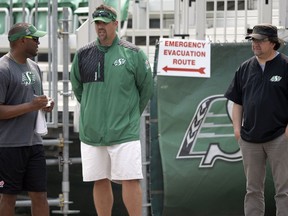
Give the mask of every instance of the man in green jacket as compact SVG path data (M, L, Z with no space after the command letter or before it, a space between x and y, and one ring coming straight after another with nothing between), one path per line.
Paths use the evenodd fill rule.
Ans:
M81 143L81 150L83 177L83 181L93 181L94 185L93 194L95 207L98 215L101 216L111 215L113 203L113 195L110 181L121 182L123 200L130 216L140 216L142 211L142 194L139 180L143 178L142 172L141 155L141 148L139 135L140 127L140 118L152 94L153 82L151 68L147 57L142 50L130 43L119 38L116 33L118 25L117 14L114 8L104 5L100 5L92 15L98 37L96 41L90 43L78 50L74 58L71 70L71 81L73 90L77 99L81 105L80 112L80 125L79 132Z

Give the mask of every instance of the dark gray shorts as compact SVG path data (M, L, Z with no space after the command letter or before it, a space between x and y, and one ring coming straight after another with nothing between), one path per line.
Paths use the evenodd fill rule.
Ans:
M41 145L33 145L35 146L19 147L8 147L0 148L0 193L7 194L18 194L23 191L36 192L46 192L47 190L46 160L45 156L44 147Z

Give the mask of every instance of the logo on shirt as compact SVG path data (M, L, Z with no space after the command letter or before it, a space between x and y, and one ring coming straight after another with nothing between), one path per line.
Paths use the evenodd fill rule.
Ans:
M280 76L276 76L278 75L274 76L269 80L272 82L278 82L283 78Z
M0 180L0 188L3 188L5 183L4 183L3 179L1 182Z
M113 66L120 66L125 64L126 60L127 59L121 58L117 59L116 59L113 64Z
M24 84L26 86L34 84L36 81L36 77L34 73L29 71L22 73L22 84Z

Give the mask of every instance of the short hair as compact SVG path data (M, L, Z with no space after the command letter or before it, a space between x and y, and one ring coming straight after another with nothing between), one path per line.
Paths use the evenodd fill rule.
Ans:
M274 49L274 50L278 50L280 48L281 44L278 37L268 37L268 39L270 42L275 44Z

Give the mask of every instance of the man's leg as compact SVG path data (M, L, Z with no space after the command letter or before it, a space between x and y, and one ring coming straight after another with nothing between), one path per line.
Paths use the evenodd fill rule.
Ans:
M263 145L259 143L249 143L241 139L239 141L240 148L242 152L243 160L244 171L246 176L246 193L244 203L244 208L245 216L264 216L265 210L264 189L264 185L266 173L266 153L264 152Z
M112 188L110 180L106 179L101 179L103 180L98 180L94 182L93 194L94 202L94 203L98 216L111 216L112 213L113 199L114 201L113 196Z
M142 210L142 192L140 183L140 179L143 179L142 168L141 145L139 140L135 140L137 141L133 141L116 145L109 147L109 151L111 159L111 179L115 181L115 182L120 181L122 182L122 195L123 201L130 216L141 216Z
M49 211L49 207L47 199L47 193L45 192L28 192L28 194L31 200L31 211L33 216L48 216L50 215Z
M129 214L129 216L141 216L142 214L142 193L141 186L139 180L123 180L122 183L122 193L123 201L126 207Z
M265 149L266 149L269 161L271 168L276 192L275 197L277 211L276 215L279 216L287 216L288 214L288 156L287 158L288 152L288 141L287 137L283 134L283 135L271 141L265 145Z
M49 207L47 199L47 181L46 164L46 160L44 148L42 145L34 145L28 148L27 148L25 153L26 157L25 169L25 174L23 180L23 191L28 191L28 194L31 200L31 208L32 216L48 216L50 215L49 211Z
M1 194L0 205L0 215L10 216L14 216L15 203L16 201L17 196L15 195L5 194Z

